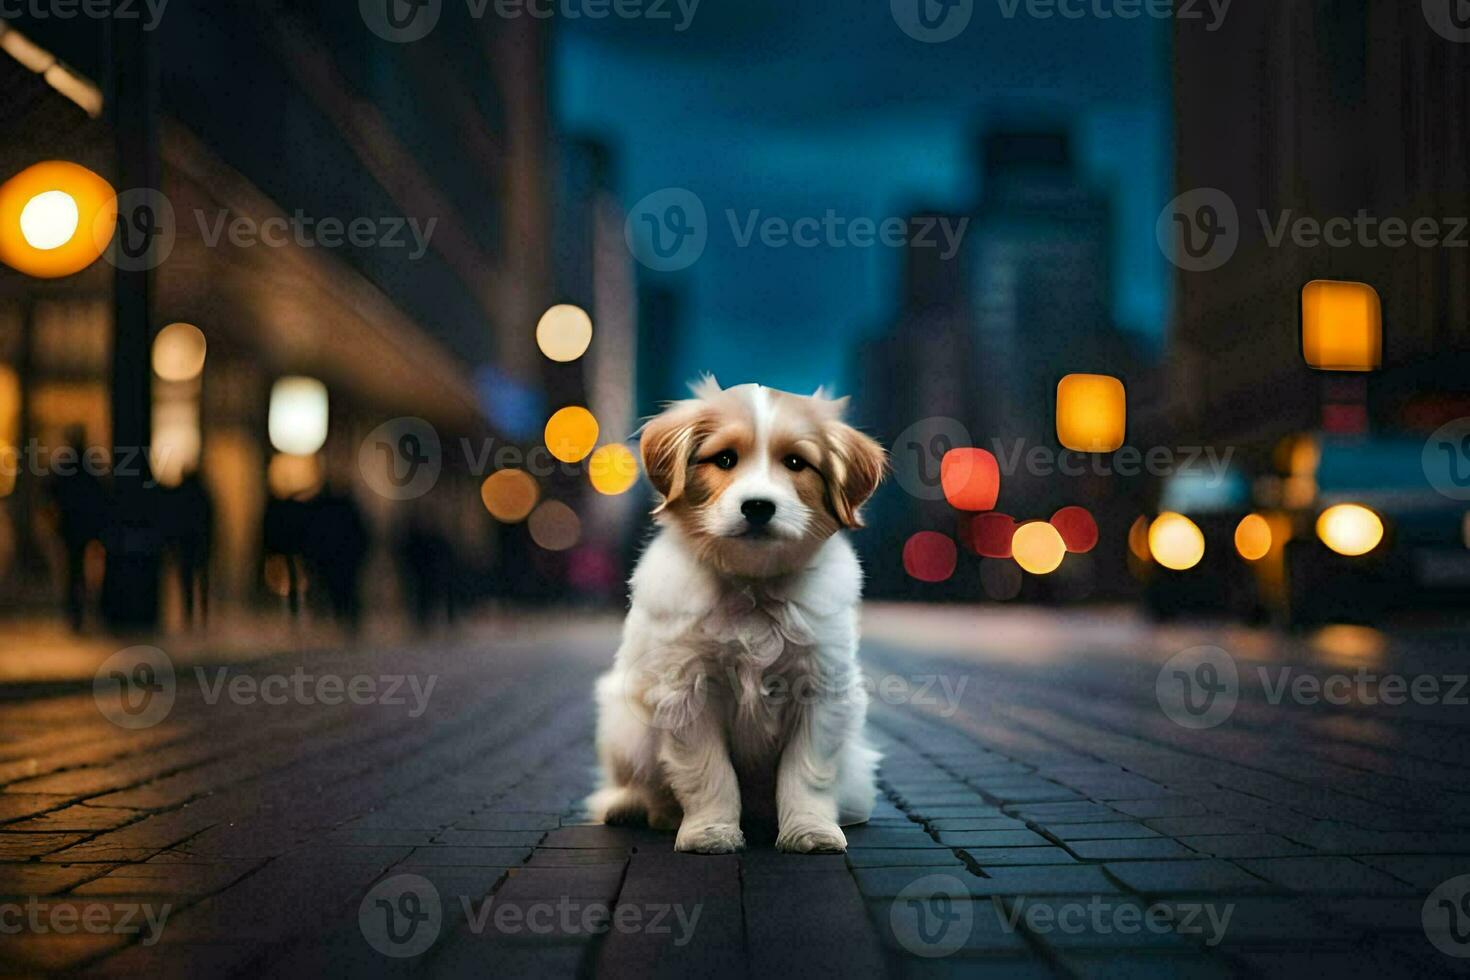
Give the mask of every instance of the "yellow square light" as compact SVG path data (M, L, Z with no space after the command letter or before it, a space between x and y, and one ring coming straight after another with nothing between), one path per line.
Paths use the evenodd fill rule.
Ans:
M1115 377L1090 374L1071 374L1062 379L1057 388L1056 427L1059 442L1067 449L1080 452L1112 453L1123 445L1126 427L1126 395L1123 383Z
M1315 370L1366 372L1381 368L1383 340L1381 300L1376 290L1365 283L1318 280L1309 283L1302 289L1302 349L1305 362Z

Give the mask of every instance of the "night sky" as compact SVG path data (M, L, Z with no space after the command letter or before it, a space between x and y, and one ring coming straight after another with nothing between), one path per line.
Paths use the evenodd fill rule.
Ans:
M974 142L987 119L1027 126L1060 124L1070 128L1087 181L1111 195L1116 216L1115 317L1119 325L1161 345L1169 306L1169 267L1154 242L1155 220L1171 194L1169 22L1154 20L1041 20L1004 17L999 0L977 0L971 24L957 39L934 45L913 40L898 28L885 0L703 0L687 30L678 33L679 9L670 2L670 21L561 21L553 61L555 113L562 134L596 136L612 148L617 193L625 208L661 187L686 186L702 198L710 218L710 243L701 260L682 272L639 274L674 285L686 298L682 374L714 371L727 383L756 380L778 387L806 390L826 382L851 391L852 348L861 337L883 330L895 308L901 255L894 248L739 248L730 231L725 210L794 219L833 210L846 218L902 216L921 208L968 210L981 193Z

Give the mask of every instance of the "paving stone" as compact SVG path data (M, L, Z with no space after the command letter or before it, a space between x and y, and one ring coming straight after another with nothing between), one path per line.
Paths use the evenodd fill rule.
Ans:
M45 833L0 833L0 861L22 861L54 852L83 840L85 835L79 834Z
M1010 927L1008 921L990 898L964 901L962 907L948 907L944 912L946 924L933 923L933 932L915 930L916 922L908 917L908 909L895 906L894 900L868 902L869 913L885 946L901 954L922 955L952 948L946 959L952 958L968 963L970 969L987 975L1009 975L998 971L999 965L989 957L993 954L1019 955L1028 952L1029 947L1019 931ZM976 954L985 954L984 961L965 959Z
M1053 846L1046 847L986 847L982 848L972 847L962 849L982 870L994 866L1046 865L1067 864L1077 863L1077 859L1062 848Z
M963 867L963 862L949 849L905 849L860 848L849 851L846 859L853 868L914 867L928 866L937 867Z
M1253 892L1277 890L1264 881L1229 863L1218 860L1181 861L1147 861L1109 863L1104 866L1108 873L1132 890L1147 895L1168 895L1184 893L1222 893Z
M987 868L985 878L972 875L956 875L975 897L997 895L1088 895L1117 893L1119 888L1102 873L1101 868L1081 865ZM860 890L870 899L897 897L905 888L934 871L925 868L915 869L875 868L854 870Z
M837 854L793 854L758 848L753 848L739 854L738 861L742 878L758 875L770 875L781 876L841 872L845 871L851 854L872 854L877 852L867 849L850 852L848 856ZM904 849L897 852L914 856L923 856L934 852L920 850Z
M866 917L864 902L851 875L845 869L791 877L760 876L744 879L743 902L746 935L759 938L749 945L749 975L760 977L785 975L800 976L837 975L855 977L878 976L884 972L884 961L878 938Z
M452 829L439 832L435 837L434 844L478 846L478 847L533 846L540 842L545 835L545 831L535 830L517 830L513 831Z
M1414 886L1403 884L1390 875L1344 857L1315 856L1256 859L1244 859L1234 862L1255 874L1293 891L1308 892L1347 892L1384 895L1399 891L1414 891Z
M1090 861L1132 860L1182 858L1198 858L1200 854L1171 839L1156 837L1148 838L1089 840L1069 842L1067 846L1075 855Z
M488 811L471 815L454 823L454 829L494 831L534 830L552 830L561 826L560 815L554 812L538 811Z
M940 838L943 843L950 846L972 848L1037 846L1051 846L1051 841L1032 830L1021 830L939 831Z
M138 810L82 805L73 805L4 825L0 830L6 831L75 832L94 832L116 829L141 818L146 815Z
M941 831L970 831L993 830L1026 829L1026 821L1012 817L983 817L979 818L944 818L928 821L930 827Z
M1184 796L1163 796L1138 800L1110 800L1108 806L1117 811L1140 819L1169 817L1182 817L1206 814L1206 807L1197 800Z
M1261 829L1256 824L1227 817L1206 815L1198 816L1154 818L1146 820L1147 826L1162 834L1175 837L1192 836L1208 836L1257 833Z
M1311 854L1310 849L1276 835L1246 834L1242 835L1224 835L1190 836L1180 838L1180 842L1197 852L1219 858L1275 857Z
M1075 824L1065 823L1045 824L1044 828L1048 834L1065 842L1092 840L1116 840L1159 837L1159 833L1140 823L1130 822L1118 822L1114 823L1087 823Z
M1120 820L1120 812L1107 805L1094 802L1067 802L1063 803L1042 803L1022 805L1010 808L1009 812L1022 819L1043 822L1079 823L1088 822L1114 822Z
M50 895L65 891L85 881L109 872L110 867L105 865L72 865L37 863L17 864L0 864L0 895L20 896L37 895Z
M874 827L859 827L849 828L845 831L850 849L857 848L941 848L946 846L936 841L917 825L911 828Z
M513 867L522 864L531 853L531 847L474 847L452 846L426 846L413 849L411 853L403 858L402 862L430 866L467 867Z
M1456 856L1417 856L1395 855L1391 856L1365 856L1358 859L1364 864L1391 875L1397 879L1425 890L1431 890L1450 878L1470 873L1470 857Z

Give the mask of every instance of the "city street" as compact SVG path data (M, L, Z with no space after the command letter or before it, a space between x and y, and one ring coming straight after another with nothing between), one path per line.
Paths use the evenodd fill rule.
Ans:
M587 825L578 808L593 778L591 682L613 654L616 616L500 618L411 649L367 637L360 649L274 655L231 666L200 655L135 653L98 664L100 678L5 685L0 711L0 966L6 974L333 976L420 973L436 976L1178 975L1422 976L1464 970L1470 862L1464 632L1430 625L1388 632L1340 626L1297 637L1218 624L1152 626L1130 611L872 605L866 615L863 661L872 680L871 735L883 746L882 798L869 826L850 830L847 855L778 855L767 841L731 857L674 854L672 833Z

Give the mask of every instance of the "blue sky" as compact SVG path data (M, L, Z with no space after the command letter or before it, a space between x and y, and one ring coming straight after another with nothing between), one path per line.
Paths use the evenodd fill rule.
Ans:
M833 210L847 218L901 216L920 208L965 209L980 195L974 143L986 120L1064 121L1070 126L1087 179L1111 196L1117 216L1114 314L1120 326L1162 343L1169 300L1169 267L1154 243L1155 218L1171 196L1169 22L1005 18L998 0L977 0L970 25L957 39L938 44L920 43L899 30L885 0L703 1L687 31L677 33L669 21L562 22L555 50L553 105L561 132L600 137L613 151L618 193L625 207L663 187L687 187L703 200L710 218L710 245L697 263L682 272L642 274L666 278L686 295L689 340L680 365L688 375L710 369L729 382L753 380L798 389L829 382L847 388L854 342L883 328L894 312L901 257L893 248L738 248L725 211L794 219Z

